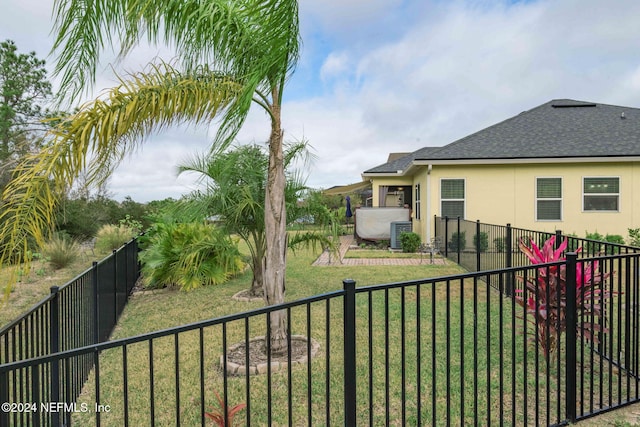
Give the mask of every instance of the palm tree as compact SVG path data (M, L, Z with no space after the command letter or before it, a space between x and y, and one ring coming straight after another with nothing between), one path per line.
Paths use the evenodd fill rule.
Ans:
M243 145L226 152L195 157L179 167L180 173L193 172L200 174L206 186L204 193L198 191L181 209L203 213L208 216L215 215L220 216L222 226L230 233L236 234L247 243L251 256L251 266L253 273L252 285L249 291L252 296L263 296L264 276L264 259L266 251L266 244L264 212L267 177L268 156L259 145ZM306 188L299 174L294 171L286 173L285 200L287 204L288 223L296 219L298 198ZM285 170L295 160L308 154L306 142L287 146L284 152ZM326 245L328 241L324 233L314 233L317 242ZM310 242L309 235L305 242Z
M298 60L300 43L298 21L298 5L296 0L55 0L55 52L59 53L56 70L61 76L61 91L74 99L95 81L95 71L104 47L119 44L120 58L124 57L142 40L155 44L164 44L174 48L182 71L168 64L156 65L148 75L134 75L131 82L123 80L119 89L110 91L101 99L87 105L58 129L55 142L40 156L21 166L18 171L22 174L6 193L7 203L4 215L18 220L2 230L11 236L11 246L25 246L29 234L41 240L41 233L51 222L51 210L56 201L56 190L48 188L51 176L56 184L68 184L87 163L88 153L93 155L90 165L91 178L99 181L150 131L185 120L206 123L222 112L222 121L215 138L217 144L228 145L240 129L253 103L260 106L270 119L268 179L265 190L265 298L268 305L285 302L286 231L285 183L281 111L284 87ZM286 348L286 311L271 315L272 350L279 353ZM159 84L145 90L135 86L148 78ZM38 182L24 182L31 177ZM182 84L193 87L185 89Z

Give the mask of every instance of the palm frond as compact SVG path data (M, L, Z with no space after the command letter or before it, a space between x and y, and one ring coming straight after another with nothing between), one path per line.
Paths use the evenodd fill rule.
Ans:
M187 120L197 123L208 123L229 105L238 92L239 86L231 79L211 72L204 67L195 73L182 73L167 64L153 65L148 73L132 74L117 87L105 93L103 97L82 106L77 113L64 119L52 132L53 140L42 152L29 156L16 168L13 179L4 191L4 205L0 217L3 221L0 238L7 242L0 254L0 265L4 265L19 253L24 258L29 239L33 239L38 244L42 243L43 237L53 222L52 215L63 189L69 188L80 172L86 169L89 183L98 183L107 176L126 154L131 152L153 131Z
M217 68L241 78L246 84L246 91L242 98L238 112L245 108L257 88L282 87L288 75L292 72L299 57L300 42L297 0L211 0L204 2L196 0L185 0L168 3L164 0L54 0L54 31L57 35L53 47L58 59L55 72L62 76L61 93L69 92L74 100L86 86L95 83L95 72L102 50L115 47L116 42L120 42L119 57L125 57L142 40L154 45L163 44L173 48L187 71L205 63L214 64ZM115 41L110 34L118 34L120 38Z

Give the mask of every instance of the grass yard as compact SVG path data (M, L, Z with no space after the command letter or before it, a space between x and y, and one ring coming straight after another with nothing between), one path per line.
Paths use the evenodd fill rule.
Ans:
M112 338L121 338L261 307L263 302L238 302L230 300L231 295L249 286L251 276L249 272L221 286L201 288L189 293L167 290L134 295L127 306ZM422 265L409 268L394 268L386 266L354 267L311 267L312 263L320 253L303 250L290 254L288 259L287 300L293 300L342 288L342 279L352 278L361 286L461 273L461 269L455 265ZM310 335L321 343L320 354L311 365L312 413L321 420L327 409L325 403L326 335L326 324L330 325L330 400L332 422L340 424L342 417L342 374L341 370L342 300L329 303L329 315L324 303L311 306L312 325ZM157 425L170 425L175 416L171 409L175 403L174 391L176 387L173 375L175 360L173 353L173 338L153 340L154 394L159 406L155 411ZM190 401L194 406L183 414L182 422L186 425L197 423L199 414L198 404L199 390L195 388L199 380L199 335L197 331L179 335L179 348L181 402ZM129 346L127 358L129 368L129 404L132 409L130 414L133 425L147 422L149 411L149 348L145 343ZM100 389L101 401L121 408L101 417L102 425L121 425L123 410L121 403L123 394L122 359L121 351L105 351L101 357L101 378ZM206 386L208 408L213 407L213 390L222 390L223 377L219 370L218 358L222 351L220 328L207 328L203 333L206 344L204 349ZM252 423L263 426L267 423L264 393L267 386L265 376L251 377L251 400ZM272 393L274 402L286 402L287 387L286 372L273 375ZM291 311L292 333L307 335L306 309L298 308ZM245 401L244 378L229 378L229 387L232 403ZM244 338L244 324L235 321L227 327L227 347ZM307 373L305 367L293 368L293 390L307 390ZM305 403L294 405L294 425L305 424L308 408L303 395L295 398ZM273 420L274 425L286 424L286 406L274 405ZM250 321L251 337L264 334L263 320ZM85 398L91 401L95 390L90 378ZM367 349L367 336L358 336L361 349ZM246 415L244 410L237 420L242 421ZM82 424L92 421L82 418ZM364 301L360 295L358 304Z
M0 328L20 316L49 295L51 286L61 286L68 282L91 267L91 262L100 260L109 254L107 253L92 252L88 249L83 249L80 256L68 267L55 270L44 259L34 259L29 272L22 267L6 267L0 271L0 299L4 296L5 285L12 274L18 274L18 282L14 285L7 301L0 301Z
M481 281L468 279L444 281L357 295L357 391L358 425L400 425L417 425L418 401L422 402L420 417L423 425L492 425L498 423L540 425L556 422L556 414L564 412L564 394L555 392L564 383L564 367L552 357L550 375L536 375L548 366L537 348L522 331L526 322L520 317L512 321L515 310L522 310ZM101 414L101 426L123 426L127 399L129 425L148 425L152 412L155 426L174 425L177 416L183 425L200 425L200 377L205 379L205 410L215 407L214 391L222 392L226 383L230 405L247 401L246 377L225 377L221 372L218 359L224 348L245 339L245 333L252 337L265 334L265 318L230 322L225 328L214 326L153 340L152 347L145 342L103 352L100 356L100 402L111 407L110 412ZM310 364L272 374L270 382L265 374L248 379L252 425L307 425L343 425L342 299L290 309L291 333L310 336L321 344L319 355ZM229 299L233 294L250 286L251 274L247 272L224 285L200 288L188 293L165 289L132 296L111 339L123 338L262 307L262 302L240 302ZM341 289L343 278L355 279L358 287L463 273L458 265L374 266L359 267L343 266L311 267L319 252L301 250L289 254L287 270L287 301ZM95 373L91 374L79 402L93 403L96 396ZM585 384L605 382L617 373L604 368L593 378L582 376ZM611 425L630 425L624 410L606 414ZM73 414L76 425L94 424L94 412ZM590 365L597 361L589 356L579 356L579 364ZM241 411L235 419L239 425L245 424L248 410ZM264 397L271 391L271 402ZM553 390L549 401L546 390ZM293 396L288 409L290 389Z
M424 425L469 424L491 425L500 422L531 425L554 423L564 410L564 395L556 393L559 378L563 378L563 367L551 358L552 372L549 376L536 374L545 371L547 362L522 332L524 322L521 318L511 323L513 306L481 281L465 280L415 286L409 288L358 294L357 375L358 425L394 425L417 425L418 401L422 402L420 417ZM180 420L186 426L200 423L200 375L204 377L206 409L214 407L214 391L223 391L225 382L217 361L223 348L245 339L246 325L251 337L265 334L264 317L246 322L238 321L226 325L226 346L219 326L154 340L151 352L148 343L131 344L126 350L130 425L147 424L150 416L150 384L153 384L154 418L156 425L173 425L176 417L176 389L180 389ZM291 333L311 336L321 344L320 354L310 365L293 367L290 378L287 371L272 374L270 383L265 375L249 377L251 421L253 425L306 425L310 418L313 425L343 424L342 300L291 309ZM234 302L230 296L248 286L251 276L247 273L222 286L202 288L192 292L160 291L133 296L114 334L115 339L261 307L261 302ZM289 257L287 288L287 299L292 300L340 289L344 278L354 278L359 286L457 274L463 271L455 265L425 265L397 268L386 266L350 267L310 267L318 253L299 251ZM101 425L122 425L124 421L123 350L109 350L102 353L100 360L100 401L112 406L112 411L101 415ZM246 382L244 377L226 377L230 404L246 402ZM81 401L92 402L95 397L95 379L91 376ZM93 422L92 414L75 414L82 424ZM246 422L246 409L237 418L240 424ZM287 402L290 388L293 394L290 413ZM201 352L204 360L204 370L199 369ZM551 390L551 399L546 401L547 390ZM271 390L271 405L266 397ZM313 321L306 322L309 312Z

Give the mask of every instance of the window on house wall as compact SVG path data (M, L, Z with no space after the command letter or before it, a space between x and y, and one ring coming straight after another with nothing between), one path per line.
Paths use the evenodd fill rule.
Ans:
M558 221L562 220L562 178L537 178L536 183L536 221Z
M420 189L420 184L416 184L415 187L415 195L414 200L415 206L414 213L415 219L419 220L421 217L421 210Z
M583 177L583 211L619 211L620 186L618 177Z
M464 218L465 214L465 179L441 179L441 216L453 218L458 217Z

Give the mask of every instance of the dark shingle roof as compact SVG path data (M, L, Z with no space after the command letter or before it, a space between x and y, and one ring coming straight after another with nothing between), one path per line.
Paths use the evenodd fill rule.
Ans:
M410 161L417 160L455 160L541 158L640 156L640 109L564 99L551 101L463 138L443 147L422 149L412 153ZM394 172L405 168L394 169L385 164L364 172Z
M404 171L409 167L414 160L419 159L428 158L429 153L439 151L443 147L425 147L421 149L409 154L373 168L366 171L366 173L395 173L398 171Z

